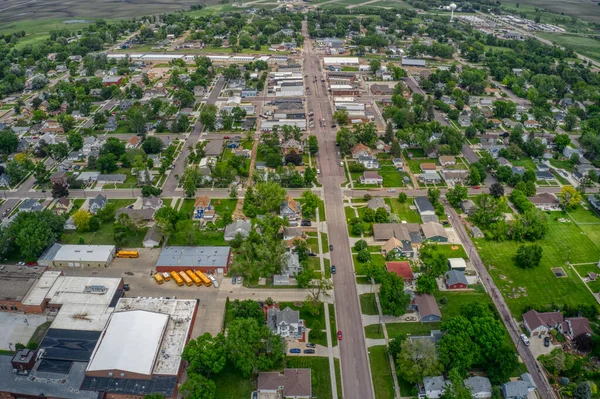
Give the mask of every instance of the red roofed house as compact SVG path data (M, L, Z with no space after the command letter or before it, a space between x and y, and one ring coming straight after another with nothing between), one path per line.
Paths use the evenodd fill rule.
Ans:
M352 154L352 158L357 159L362 156L373 156L373 150L367 146L361 143L358 144L352 148L351 152Z
M401 277L406 281L411 282L413 281L414 277L409 261L396 261L394 262L386 262L386 267L388 272L392 272Z
M126 148L130 149L137 148L139 145L141 141L141 139L137 136L132 136L128 141L126 145Z

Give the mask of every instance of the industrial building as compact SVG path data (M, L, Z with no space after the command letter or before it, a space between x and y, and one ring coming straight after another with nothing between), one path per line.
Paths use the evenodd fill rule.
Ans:
M116 247L113 245L64 245L56 243L46 250L38 260L38 264L42 266L69 267L107 267L112 261L116 252Z
M231 251L230 247L222 246L202 246L198 247L186 246L172 246L163 248L156 264L156 272L184 271L189 270L199 270L203 272L223 273L227 273L231 255Z
M359 66L359 61L358 57L325 57L323 60L324 66L335 65Z
M42 313L36 309L29 307L23 302L46 268L3 265L0 271L0 311L6 312Z

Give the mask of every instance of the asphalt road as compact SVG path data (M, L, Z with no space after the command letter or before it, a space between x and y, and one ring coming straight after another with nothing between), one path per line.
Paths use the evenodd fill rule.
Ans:
M484 265L461 219L453 208L446 201L444 208L455 231L463 244L465 250L478 273L483 284L493 301L500 314L501 318L507 329L524 363L533 377L541 397L545 399L553 399L556 397L539 365L537 361L527 346L523 345L520 338L520 331L501 293L496 286Z
M321 172L328 229L328 239L334 249L331 253L331 264L336 265L337 273L333 276L337 327L343 334L343 339L340 343L340 357L343 392L343 398L372 399L374 394L357 292L343 201L343 195L340 186L345 180L344 170L339 164L335 142L336 129L330 127L332 123L332 110L326 89L321 82L323 75L319 57L314 53L307 29L305 20L302 29L305 38L304 59L304 72L307 76L306 80L311 88L311 94L307 94L308 108L314 112L315 127L311 132L317 136L319 143L319 152L317 159ZM318 121L325 118L325 127L320 126ZM317 84L312 83L317 79Z

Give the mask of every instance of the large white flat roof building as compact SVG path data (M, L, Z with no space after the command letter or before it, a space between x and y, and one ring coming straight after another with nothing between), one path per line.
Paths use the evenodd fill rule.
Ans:
M324 60L324 65L354 65L358 66L359 65L359 61L358 57L325 57Z
M39 259L38 262L42 266L71 267L104 266L109 265L116 253L116 247L113 245L64 245L56 243L46 250Z
M45 299L46 299L49 292L52 288L58 279L62 275L62 271L45 271L30 290L25 297L22 302L24 305L33 306L40 306Z

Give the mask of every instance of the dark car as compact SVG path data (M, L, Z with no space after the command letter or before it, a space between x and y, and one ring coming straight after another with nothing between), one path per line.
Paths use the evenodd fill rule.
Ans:
M545 347L549 347L550 345L550 338L551 337L547 336L544 339L544 345Z
M331 267L331 274L336 274L336 267L337 266L333 265Z
M301 225L302 226L308 226L310 227L311 225L311 221L309 220L302 220Z
M299 354L302 352L301 349L297 348L293 348L289 350L290 353Z
M315 348L316 346L316 344L312 343L307 343L306 346L308 348Z
M236 283L236 277L232 277L232 285L235 285Z
M336 126L337 125L333 124L332 123L331 128L336 128Z
M311 257L317 256L317 254L313 252L309 252L308 255L309 256L313 256Z
M304 352L304 354L315 354L315 349L305 349Z
M129 284L124 284L123 287L124 291L129 291L130 287Z
M333 245L330 244L329 246L329 250L332 251L333 251Z

